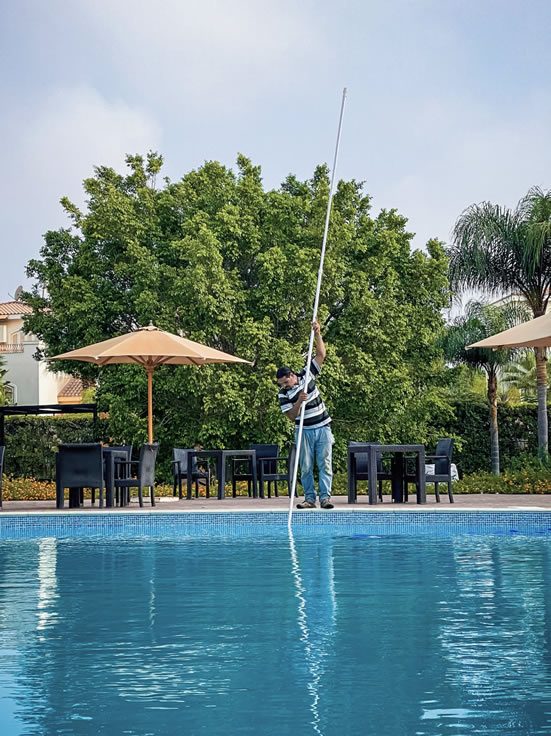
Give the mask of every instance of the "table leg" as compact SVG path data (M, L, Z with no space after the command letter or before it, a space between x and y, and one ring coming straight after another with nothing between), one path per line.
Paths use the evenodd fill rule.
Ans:
M417 458L417 504L426 504L426 492L425 469L425 449L419 451Z
M256 457L252 455L251 460L252 487L253 485L253 498L258 498L258 487L257 470L257 466Z
M369 504L373 505L378 503L377 484L377 447L373 445L368 448L368 490Z
M186 491L186 496L187 500L192 500L192 477L193 473L190 471L193 467L193 460L196 456L191 453L188 453L187 459L186 482L187 486Z
M404 503L404 458L402 453L394 453L391 463L391 475L392 499L394 503Z
M347 465L348 494L348 503L351 504L356 503L355 484L355 461L354 456L350 448L348 449Z
M225 460L221 452L221 454L217 459L218 489L218 499L223 500L225 496Z

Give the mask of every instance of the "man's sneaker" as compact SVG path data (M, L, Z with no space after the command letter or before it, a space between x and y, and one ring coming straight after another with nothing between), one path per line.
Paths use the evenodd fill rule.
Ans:
M309 509L316 508L316 503L308 500L304 500L304 501L298 504L297 505L297 509Z
M331 502L329 498L325 499L323 499L320 503L321 508L329 510L334 508L334 506Z

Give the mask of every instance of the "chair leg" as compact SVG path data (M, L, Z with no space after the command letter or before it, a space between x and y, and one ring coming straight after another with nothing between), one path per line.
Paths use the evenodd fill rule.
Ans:
M235 498L236 498L236 480L234 476L232 474L232 497Z
M382 503L383 499L383 482L384 481L380 480L378 482L378 493L379 499Z
M91 504L92 506L95 505L95 488L92 488L91 491ZM82 497L82 504L84 499Z
M179 500L182 500L183 496L182 483L182 478L180 474L178 476L178 494Z
M438 482L435 482L434 484L435 488L435 492L436 502L440 503L440 497L438 489Z
M173 481L173 497L177 496L176 495L177 483L177 478L175 474Z
M274 493L275 497L278 497L278 484L277 480L274 480Z
M209 473L206 478L206 497L207 499L210 498L210 473Z
M64 506L64 488L60 486L60 485L57 481L56 484L56 508L63 508Z
M454 503L454 501L452 489L452 485L451 476L448 481L448 494L450 503Z
M100 486L99 491L99 507L102 508L103 508L104 504L104 490L103 486Z
M199 496L199 485L197 477L195 480L195 498L197 499Z
M154 485L151 485L150 488L150 492L151 506L153 506L153 508L156 504L155 500Z
M142 507L143 507L143 488L141 484L141 482L138 487L139 506Z

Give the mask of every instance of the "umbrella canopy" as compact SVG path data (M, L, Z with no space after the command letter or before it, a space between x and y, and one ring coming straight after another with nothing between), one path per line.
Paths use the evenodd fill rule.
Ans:
M468 348L508 348L518 347L522 348L551 346L551 312L542 316L521 324L482 340L468 346Z
M139 364L145 367L148 377L148 438L150 445L153 441L152 376L155 368L164 364L198 366L209 363L238 363L253 364L248 361L176 335L160 330L152 325L135 331L50 358L50 360L76 360L93 363L101 366L113 364Z

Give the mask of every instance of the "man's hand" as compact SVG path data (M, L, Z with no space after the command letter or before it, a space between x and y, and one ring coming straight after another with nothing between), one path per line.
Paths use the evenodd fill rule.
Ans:
M316 352L315 357L316 361L320 367L323 363L325 359L326 355L326 350L321 334L321 330L319 322L316 319L312 324L314 332L315 340Z
M302 404L306 401L308 397L307 392L303 391L299 393L297 398L292 407L289 411L285 412L287 417L290 421L294 422L301 410Z

